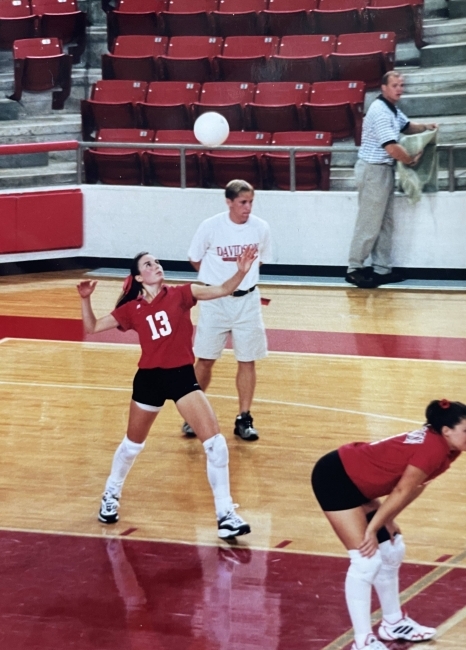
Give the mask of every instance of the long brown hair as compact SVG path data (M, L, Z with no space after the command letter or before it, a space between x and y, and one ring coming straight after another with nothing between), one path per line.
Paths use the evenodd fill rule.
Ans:
M126 303L137 298L143 291L143 285L135 279L140 273L139 266L139 262L142 257L149 254L148 252L141 252L133 258L130 268L130 276L126 279L124 288L116 303L116 308L121 306ZM128 282L128 288L126 285Z

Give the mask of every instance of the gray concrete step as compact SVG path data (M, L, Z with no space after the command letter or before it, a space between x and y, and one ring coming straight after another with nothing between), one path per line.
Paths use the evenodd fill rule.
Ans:
M422 48L420 52L420 65L425 68L443 66L458 66L466 64L466 41L453 43L428 45Z
M65 163L61 162L50 164L46 167L34 167L24 168L20 170L12 169L4 169L0 175L0 189L32 188L37 187L57 185L68 185L77 183L76 164L71 162Z
M465 42L466 27L466 18L448 19L430 19L424 20L423 27L423 37L427 45L439 44L460 43Z

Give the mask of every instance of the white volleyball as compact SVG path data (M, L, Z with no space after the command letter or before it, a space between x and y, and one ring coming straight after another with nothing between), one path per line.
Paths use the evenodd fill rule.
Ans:
M218 146L225 142L229 134L229 126L227 121L224 116L216 112L210 112L212 111L201 114L196 120L194 126L194 134L197 140L202 144L208 146Z

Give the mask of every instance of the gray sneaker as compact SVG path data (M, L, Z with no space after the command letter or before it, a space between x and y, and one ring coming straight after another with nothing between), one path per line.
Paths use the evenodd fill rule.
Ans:
M238 416L236 418L235 425L234 434L246 441L254 441L258 440L259 436L257 430L253 426L253 419L249 411L247 412L243 412Z
M182 431L187 438L195 438L196 434L190 425L186 422L185 421L182 427Z

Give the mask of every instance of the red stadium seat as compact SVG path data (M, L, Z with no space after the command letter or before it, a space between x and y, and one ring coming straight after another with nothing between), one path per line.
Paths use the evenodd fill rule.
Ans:
M205 35L215 35L212 13L217 8L218 0L169 0L167 10L161 13L164 23L165 33L170 36Z
M265 180L263 171L263 156L262 152L244 151L207 151L204 160L205 169L204 174L208 185L222 188L233 178L242 178L258 189L265 187ZM266 145L270 143L271 137L270 133L255 132L231 131L224 145Z
M138 104L138 108L141 119L141 125L145 128L157 130L179 130L192 129L193 125L192 107L194 103L199 101L201 85L197 83L187 82L178 82L162 81L149 84L146 100Z
M118 6L112 11L107 11L107 23L108 47L111 51L114 40L120 35L164 35L163 30L163 22L160 14L166 7L166 0L119 0Z
M314 31L318 34L331 34L338 35L344 33L351 33L364 31L364 18L365 0L319 0L319 7L313 12L314 26Z
M293 131L300 130L304 127L302 108L303 104L309 100L310 84L290 82L266 82L257 84L253 102L249 104L247 108L250 114L250 120L251 128L258 131L271 132L288 130Z
M330 184L330 172L331 152L315 152L317 153L295 152L295 190L329 190ZM306 146L323 147L332 145L332 134L327 132L305 131L296 132L277 132L272 135L272 144L284 146ZM271 152L265 153L268 177L272 187L286 190L290 190L290 154L286 152Z
M86 45L86 36L87 16L85 12L79 10L76 0L31 0L32 12L40 17L39 30L39 35L43 38L59 38L63 44L74 43L69 49L69 53L72 54L74 63L79 63Z
M265 33L278 36L306 34L311 34L313 29L312 12L317 6L317 0L269 0L268 8L262 12L263 22L265 26Z
M158 62L158 57L166 53L168 45L168 37L148 35L127 35L118 37L115 41L112 54L102 54L102 73L103 79L127 79L143 81L154 81L160 79L160 74Z
M335 53L330 54L328 60L331 78L335 80L359 80L366 82L366 88L379 88L381 77L388 71L393 69L395 58L396 36L394 32L368 32L366 33L343 34L338 37Z
M354 137L355 143L358 147L361 142L362 124L365 90L365 82L353 81L329 81L327 82L317 82L312 85L309 102L303 105L308 121L308 128L317 131L327 131L332 133L333 137L338 139L350 137Z
M424 45L423 38L423 7L422 0L375 0L370 0L369 4L366 8L368 27L369 31L390 31L395 32L398 42L404 42L413 40L418 50Z
M309 83L317 81L323 81L328 79L327 66L327 56L336 49L337 36L331 35L295 35L282 37L278 54L273 57L275 68L275 78L279 81L291 81Z
M181 168L180 153L179 149L170 149L166 150L154 150L145 152L143 155L145 162L148 181L150 185L159 185L171 187L180 187L181 183ZM202 182L200 157L197 151L192 151L186 150L185 154L186 164L186 187L197 187L202 186ZM155 143L194 144L199 145L192 130L164 130L156 132Z
M214 80L215 74L212 64L213 58L222 51L223 39L213 36L175 36L170 39L166 55L160 57L163 73L163 78L172 81L188 81L201 83Z
M138 115L136 109L136 104L145 100L148 86L147 82L124 80L102 80L93 84L90 99L81 101L81 108L83 140L90 140L92 132L107 128L139 128Z
M260 14L267 8L268 0L219 0L218 10L213 12L213 16L215 27L215 33L225 38L231 36L250 35L248 36L259 35L264 33L263 27L260 20Z
M22 98L22 91L40 92L50 90L58 86L62 87L60 91L54 91L52 95L52 109L59 110L64 109L64 103L70 94L71 84L72 56L64 53L59 39L53 38L48 39L34 38L15 41L13 46L14 68L14 94L9 98L18 101Z
M245 105L253 100L255 89L255 84L244 82L213 82L203 84L199 101L193 104L194 116L196 118L202 113L210 111L214 111L223 115L227 120L229 125L230 131L240 131L247 128L247 121L245 115Z
M255 83L274 79L271 62L271 57L278 52L279 40L277 36L232 36L225 39L222 54L216 57L215 62L218 72L219 79L226 81L242 81Z
M29 0L2 0L0 3L0 49L12 49L15 40L22 40L32 38L36 36L36 27L37 17L32 14Z
M142 159L143 150L139 149L134 150L123 148L99 148L86 150L84 154L84 163L87 183L94 183L98 182L115 185L144 185L144 169ZM136 129L102 129L96 135L96 142L137 143L153 143L156 132Z

